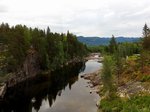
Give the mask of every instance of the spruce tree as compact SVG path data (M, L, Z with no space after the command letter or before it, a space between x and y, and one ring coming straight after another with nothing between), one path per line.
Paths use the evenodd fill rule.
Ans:
M113 34L112 37L110 41L109 48L110 53L114 54L113 53L117 50L117 43Z
M146 50L150 50L150 30L147 25L146 23L143 28L143 48Z

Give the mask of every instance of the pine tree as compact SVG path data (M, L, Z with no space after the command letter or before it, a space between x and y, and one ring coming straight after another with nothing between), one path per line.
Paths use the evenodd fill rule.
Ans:
M143 48L146 50L150 50L150 30L147 25L146 23L143 28L143 38L144 36L143 43Z
M47 27L47 32L46 32L48 36L50 33L51 32L49 27Z
M117 43L113 34L112 37L110 41L109 48L110 53L114 54L113 53L117 50Z
M113 65L113 61L111 56L105 56L104 59L103 63L103 67L101 77L104 87L103 86L105 94L107 98L110 98L113 92L114 92L113 87L113 76L112 75L113 71L113 67L112 69Z
M150 30L147 25L146 22L143 28L143 37L147 37L149 35L150 31Z
M150 30L147 25L146 23L143 28L143 40L141 54L141 70L143 74L144 72L144 67L147 63L148 62L150 61L149 55L150 53Z

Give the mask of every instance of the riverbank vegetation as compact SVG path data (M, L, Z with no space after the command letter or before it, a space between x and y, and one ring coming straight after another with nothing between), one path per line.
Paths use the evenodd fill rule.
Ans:
M81 59L83 56L87 54L87 49L86 45L83 44L78 41L75 35L74 35L68 31L67 34L60 33L55 33L51 32L50 28L48 26L46 31L36 28L28 28L27 26L23 25L18 25L10 27L7 23L2 23L0 26L0 77L6 76L6 74L13 72L21 71L25 72L25 75L29 74L29 69L32 69L32 67L38 68L34 70L34 71L38 69L43 70L53 70L68 63L72 61Z
M103 85L100 92L101 97L100 106L100 112L149 112L150 108L149 106L150 100L150 86L149 88L150 82L150 30L146 24L145 25L143 29L143 37L140 42L132 43L116 43L115 38L113 35L109 45L108 47L107 45L107 50L105 50L104 57L103 68L102 72L101 77L103 84Z

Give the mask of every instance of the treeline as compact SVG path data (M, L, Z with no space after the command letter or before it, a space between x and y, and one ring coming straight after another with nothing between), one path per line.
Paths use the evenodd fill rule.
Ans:
M40 64L40 69L54 69L59 66L64 64L69 61L76 58L82 58L87 52L87 50L86 45L82 44L83 43L78 42L76 36L71 33L67 32L67 34L52 33L49 27L47 27L47 31L36 28L28 28L27 26L23 25L18 25L10 27L6 22L6 24L2 23L0 26L0 52L1 50L0 59L1 63L0 67L1 71L2 69L9 72L16 71L17 69L22 67L25 60L29 52L35 52L38 56L38 60Z
M139 54L141 50L141 43L139 42L127 42L117 43L117 42L114 36L112 34L112 38L110 40L109 45L92 46L88 46L88 51L91 52L100 52L101 54L110 55L115 54L113 53L119 52L119 54L123 57L130 56L134 54Z

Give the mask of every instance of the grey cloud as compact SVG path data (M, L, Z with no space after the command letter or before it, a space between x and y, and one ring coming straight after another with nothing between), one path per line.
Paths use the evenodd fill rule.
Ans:
M8 11L7 7L3 5L0 5L0 13L3 13Z
M110 36L113 34L117 36L123 35L124 36L141 36L142 34L142 28L145 23L145 22L150 24L150 8L148 4L150 4L150 0L100 0L99 4L94 4L96 5L89 4L89 7L87 7L81 8L83 7L76 8L76 5L70 3L66 6L71 6L68 8L60 4L61 8L64 11L58 10L57 12L54 8L54 13L50 6L49 8L51 8L46 10L42 10L42 6L40 14L35 11L31 9L31 13L23 13L21 12L17 13L13 13L8 11L7 7L0 5L0 21L4 21L8 22L12 24L17 24L19 21L22 24L26 24L29 26L37 27L41 28L45 28L50 25L52 31L57 32L65 32L69 30L75 34L80 35L85 35L90 36L94 35L101 36ZM7 15L2 13L3 12L7 12ZM93 4L94 2L99 0L93 0ZM72 1L76 4L75 0ZM68 0L62 0L64 2ZM81 3L77 0L78 2L76 3ZM74 8L71 7L74 6Z

